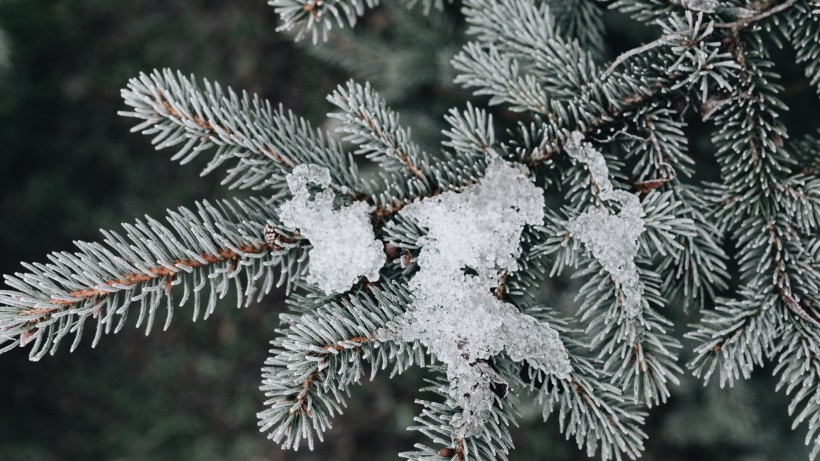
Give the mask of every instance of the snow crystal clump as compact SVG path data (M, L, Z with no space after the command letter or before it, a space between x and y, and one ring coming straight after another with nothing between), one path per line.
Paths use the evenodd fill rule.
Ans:
M411 342L418 340L447 367L451 396L464 411L452 422L459 436L471 435L480 430L489 415L494 399L490 383L504 383L504 379L492 368L488 359L504 351L515 361L526 361L534 368L566 378L571 370L567 353L556 331L546 324L520 312L512 305L499 300L490 290L499 286L499 278L519 269L516 261L521 251L519 243L524 226L543 223L543 192L532 183L524 166L514 167L501 160L494 160L489 166L482 181L459 192L449 192L408 205L400 212L429 230L418 242L422 248L418 258L419 270L409 282L414 301L407 312L395 320L386 331L381 332L383 337Z
M370 207L365 203L360 201L334 211L333 204L336 194L327 188L332 183L328 169L315 164L297 165L286 179L293 198L280 206L277 211L284 225L298 230L312 245L309 255L309 274L306 280L317 285L327 294L346 292L363 276L372 281L379 280L379 271L386 261L382 243L376 239L370 221ZM312 182L321 189L311 198L309 186Z
M573 132L572 137L565 147L568 154L573 158L587 165L594 183L597 187L600 199L614 201L620 203L621 209L617 216L606 209L596 208L585 212L569 221L568 228L571 235L580 240L613 278L623 293L623 302L628 315L635 316L640 312L643 289L634 259L638 251L638 238L644 230L644 211L637 197L623 190L615 190L610 181L606 164L602 154L596 150L588 143L584 143L581 133Z

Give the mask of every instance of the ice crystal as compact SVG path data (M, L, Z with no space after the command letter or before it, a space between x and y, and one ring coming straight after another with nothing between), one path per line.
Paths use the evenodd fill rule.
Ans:
M638 239L644 230L643 209L637 196L622 190L615 190L609 179L608 169L602 154L587 143L583 142L583 136L575 131L566 147L567 153L573 158L587 165L593 182L597 186L599 199L620 203L620 213L614 214L606 208L596 208L589 210L570 220L567 227L572 237L579 239L613 278L623 294L623 304L630 317L640 313L643 287L640 281L635 260L638 250Z
M408 283L415 299L407 312L394 322L386 335L405 341L419 341L447 367L451 396L464 410L453 422L460 436L469 435L480 429L488 415L494 400L490 385L504 379L492 369L489 359L504 351L514 360L527 362L535 368L564 377L570 372L568 357L556 331L530 316L521 313L512 305L498 299L490 290L498 286L499 278L518 269L516 261L521 251L519 241L525 225L541 224L544 217L544 193L529 180L524 166L513 167L500 159L490 164L482 181L459 192L449 192L408 205L401 213L415 220L429 231L418 242L422 248L418 258L419 270Z
M317 285L328 294L346 292L363 276L372 281L379 280L379 271L386 261L382 243L376 239L370 221L369 206L362 201L334 210L335 191L329 190L331 179L328 169L317 165L307 164L297 166L287 177L288 187L294 197L277 208L279 216L285 226L298 230L313 245L309 252L309 274L306 280ZM310 184L314 184L320 189L311 198Z

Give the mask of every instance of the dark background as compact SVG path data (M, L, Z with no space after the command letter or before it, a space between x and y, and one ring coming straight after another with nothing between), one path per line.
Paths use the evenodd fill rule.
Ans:
M130 78L154 68L169 67L263 95L321 124L329 107L324 98L347 73L317 61L274 30L278 19L264 0L3 0L0 4L0 26L7 34L11 60L0 72L0 273L20 271L19 261L43 261L46 253L71 248L71 241L98 239L98 228L114 228L145 213L161 217L165 209L229 193L218 185L219 176L198 177L202 162L180 167L170 162L168 152L156 152L145 137L129 133L130 121L115 114L123 108L118 92ZM404 429L411 424L423 372L416 371L390 381L384 376L355 390L348 409L316 451L283 452L257 431L255 413L263 407L259 372L275 329L283 295L276 293L262 303L240 311L226 304L210 320L191 323L182 312L168 331L147 336L133 328L102 340L95 350L86 341L73 355L64 350L35 364L27 361L26 351L18 350L0 356L0 460L373 460L392 459L421 439ZM724 460L808 459L801 439L804 429L791 433L784 396L774 393L770 370L760 370L753 381L722 391L685 379L668 405L654 410L646 429L650 436L646 460ZM587 458L561 437L555 422L542 423L536 407L524 407L521 426L514 431L517 449L512 460L566 460ZM786 66L787 100L794 109L787 116L798 132L816 122L817 99L795 66ZM624 49L640 39L638 29L616 15L610 46Z

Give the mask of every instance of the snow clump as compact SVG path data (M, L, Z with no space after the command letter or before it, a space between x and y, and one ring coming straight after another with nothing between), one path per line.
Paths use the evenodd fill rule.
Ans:
M313 245L309 251L308 282L316 284L327 294L346 292L363 276L372 282L379 281L379 271L386 261L382 242L376 239L370 219L370 207L364 202L359 201L335 210L333 204L336 194L329 188L331 181L329 169L313 164L297 165L286 178L293 198L280 206L277 211L284 226L298 230ZM311 196L309 184L313 184L322 189Z
M492 291L510 274L518 270L517 259L522 251L519 243L524 226L542 224L544 217L544 193L531 181L524 166L514 166L496 158L490 164L482 181L459 192L451 191L407 205L401 212L429 231L417 243L422 247L418 258L419 270L408 283L415 300L406 313L398 317L380 334L382 338L412 342L418 340L446 366L450 387L449 394L463 410L452 422L458 438L479 432L489 416L494 400L491 384L505 381L491 365L490 358L503 352L516 361L527 361L530 366L566 379L571 371L567 353L556 331L548 325L520 312L516 307L499 299Z
M583 134L574 131L570 140L565 147L568 154L576 160L587 165L593 183L598 189L600 199L617 202L622 206L619 213L615 214L604 208L593 208L570 220L567 227L571 236L580 240L613 278L623 294L623 303L628 315L634 317L640 313L644 287L640 281L635 260L638 250L638 238L644 230L644 211L637 196L626 191L614 189L610 181L607 167L603 155L588 143L583 142Z

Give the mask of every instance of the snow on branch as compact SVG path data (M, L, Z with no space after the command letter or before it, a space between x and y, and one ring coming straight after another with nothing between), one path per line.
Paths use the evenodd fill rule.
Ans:
M597 208L589 210L570 220L567 227L571 235L580 240L613 278L622 291L624 297L623 302L628 314L633 317L640 313L643 288L639 278L635 260L639 247L638 240L644 229L644 211L637 197L625 191L614 189L609 179L607 166L602 154L587 143L583 142L583 135L579 132L573 132L570 141L565 146L567 153L576 160L585 164L589 170L593 186L598 190L598 197L602 200L618 202L622 208L618 214L614 214L607 209Z
M499 299L490 291L498 286L500 278L518 269L517 259L521 252L519 242L524 226L540 224L545 216L543 192L531 182L524 167L515 167L498 158L490 164L482 182L464 189L461 193L449 192L408 205L399 213L416 221L429 232L417 242L422 248L418 258L419 270L408 284L415 298L410 309L382 333L386 338L410 342L418 340L447 367L451 396L464 411L452 422L461 437L480 432L495 400L490 383L504 383L504 379L491 365L490 358L505 351L514 361L526 361L535 368L564 378L571 372L568 356L557 332L548 325L521 313L512 305Z
M360 200L337 210L332 209L336 193L328 189L331 184L330 170L314 164L298 165L287 177L288 187L293 195L292 199L282 204L278 210L280 218L285 226L299 230L302 236L311 241L308 282L317 284L325 293L343 293L348 290L363 276L372 282L379 280L379 271L386 261L382 243L376 239L370 221L370 206ZM311 198L309 184L314 184L322 189Z
M430 385L420 391L430 393L438 397L435 401L418 399L415 403L423 405L420 415L413 418L416 424L408 429L420 432L431 440L432 446L421 443L415 444L414 451L400 453L399 456L410 461L446 460L459 461L508 461L508 455L513 446L513 442L509 427L516 424L514 411L516 400L510 396L502 400L498 398L490 410L491 415L483 429L467 438L453 435L456 430L453 424L457 404L450 395L450 383L442 377L442 370L434 365L430 367L435 377L429 381Z

